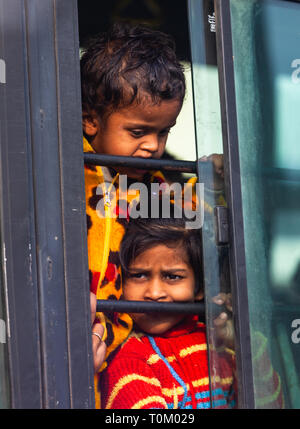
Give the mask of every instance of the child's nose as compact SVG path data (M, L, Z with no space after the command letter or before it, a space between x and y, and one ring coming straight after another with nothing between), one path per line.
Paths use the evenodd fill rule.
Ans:
M158 135L154 134L150 134L152 135L148 135L146 141L144 141L142 145L142 149L147 151L153 153L157 152L159 148L159 139Z
M167 298L167 294L165 290L164 285L161 279L154 278L149 281L144 295L144 299L153 301L166 300Z

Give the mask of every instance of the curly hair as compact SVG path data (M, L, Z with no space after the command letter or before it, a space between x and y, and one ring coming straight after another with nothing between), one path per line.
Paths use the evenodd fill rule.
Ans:
M175 51L175 43L169 35L140 25L133 27L127 24L119 23L113 26L110 31L100 34L90 41L89 45L84 49L81 62L82 110L88 114L94 109L100 117L121 107L125 107L135 102L140 102L149 95L154 103L164 100L178 99L183 102L186 87L183 67L177 59Z
M186 253L188 261L194 272L196 288L194 293L203 292L203 272L202 249L202 235L201 230L191 229L187 229L184 217L179 218L171 217L166 218L146 218L130 219L126 228L126 231L121 244L120 257L122 272L125 279L127 277L131 263L141 254L152 247L163 244L168 247L173 248L181 247Z

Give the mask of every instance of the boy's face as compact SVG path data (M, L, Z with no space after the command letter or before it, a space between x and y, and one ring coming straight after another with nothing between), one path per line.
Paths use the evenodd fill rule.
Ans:
M140 254L133 262L129 268L129 274L125 281L123 292L124 300L132 300L154 302L193 302L195 299L195 281L194 272L188 261L185 250L181 247L171 248L164 245L157 245ZM162 334L186 318L186 314L156 313L143 314L139 313L131 314L131 316L140 329L149 334ZM204 295L200 294L196 297L200 298Z
M124 156L129 156L147 158L160 158L164 152L169 131L175 125L177 117L181 109L182 105L181 101L176 99L167 101L162 101L158 104L154 104L149 99L145 98L141 103L134 103L126 107L118 109L112 113L104 120L95 115L91 118L85 118L83 121L83 128L85 133L90 137L92 146L97 153ZM130 169L121 167L117 170L122 174L126 174L130 177L141 180L146 172L145 170Z

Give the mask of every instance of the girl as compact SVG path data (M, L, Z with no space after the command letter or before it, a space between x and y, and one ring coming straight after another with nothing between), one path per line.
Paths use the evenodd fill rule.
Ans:
M205 325L199 322L197 317L178 313L142 313L130 314L134 322L134 330L108 365L101 378L101 393L105 407L114 409L143 408L211 408L211 399L209 388L208 367ZM201 243L200 230L186 229L184 219L169 218L163 219L138 219L130 221L122 243L120 254L123 273L123 295L126 300L157 302L192 302L203 298ZM216 374L217 386L213 396L214 405L220 408L226 408L235 406L235 378L234 374L235 362L233 353L221 352L218 359L219 367Z
M118 409L145 409L149 408L174 409L236 408L237 404L237 387L235 369L235 352L228 346L233 344L233 332L231 321L227 317L227 313L222 313L215 321L216 335L222 338L222 347L217 350L210 350L210 355L214 354L213 392L209 388L209 379L206 330L204 323L200 323L197 316L190 316L178 313L160 313L131 314L134 324L133 331L111 360L101 377L101 394L105 408ZM123 297L127 300L153 302L192 302L203 298L201 235L200 230L186 229L185 218L136 219L129 222L121 247L120 254L123 277ZM260 332L253 332L253 341L258 341L260 352L259 356L253 358L253 370L263 367L268 375L265 380L261 380L263 387L262 392L268 392L267 396L256 399L262 408L280 408L284 403L278 374L274 371L268 357L266 340Z

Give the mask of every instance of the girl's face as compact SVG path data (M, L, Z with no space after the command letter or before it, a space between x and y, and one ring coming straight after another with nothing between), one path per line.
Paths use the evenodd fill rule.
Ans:
M94 118L87 118L83 120L83 128L85 132L91 139L91 143L94 149L97 153L123 156L128 156L159 159L164 152L169 131L175 125L177 117L181 109L182 103L178 100L168 100L155 104L150 100L146 98L140 103L136 103L119 109L111 114L104 120L95 115ZM128 174L128 176L137 179L142 179L146 171L133 169L119 168L118 171L122 174Z
M123 292L124 300L133 300L153 302L175 302L179 301L192 302L195 300L195 283L194 272L188 261L185 250L180 246L173 248L168 247L164 245L157 245L140 254L132 263L129 268L129 274L125 281ZM162 334L186 318L186 314L156 313L143 314L138 312L130 315L139 328L145 332L151 334Z

